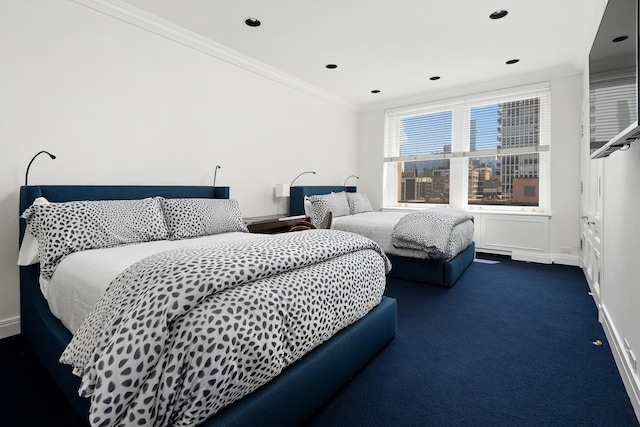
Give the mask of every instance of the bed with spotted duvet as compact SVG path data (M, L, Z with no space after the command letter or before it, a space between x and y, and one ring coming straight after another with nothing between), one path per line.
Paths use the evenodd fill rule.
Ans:
M94 212L104 209L104 203L74 205L72 201L124 199L127 211L153 211L158 203L169 231L165 237L159 223L117 235L113 245L113 232L101 232L100 245L87 249L55 248L55 256L47 258L47 250L39 250L40 264L21 267L22 333L84 419L92 425L136 425L141 421L155 425L297 425L303 422L395 336L395 301L382 296L389 262L378 246L370 240L339 231L315 230L271 236L204 242L192 235L192 224L184 228L184 212L211 213L211 203L186 201L193 198L210 199L228 197L228 189L206 187L155 187L46 186L21 188L21 212L35 233L41 233L28 208L38 196L66 207ZM54 299L55 277L73 263L87 263L82 258L106 260L104 253L159 243L145 241L151 233L156 240L179 241L179 246L147 254L116 275L77 327L55 316L44 296ZM243 224L233 225L219 235L243 234ZM220 230L221 224L198 224L201 230ZM108 228L110 219L101 219L99 227ZM166 212L174 209L173 227ZM122 239L134 239L134 244L121 244ZM238 209L234 204L225 203L225 209ZM21 223L21 238L26 227Z
M322 223L324 217L330 210L332 214L331 228L360 234L377 242L390 259L393 266L389 276L438 286L452 287L466 270L475 257L474 229L474 217L463 210L447 207L432 207L411 212L407 211L374 211L366 194L357 192L357 187L333 186L300 186L291 188L290 210L292 215L306 213L314 224Z

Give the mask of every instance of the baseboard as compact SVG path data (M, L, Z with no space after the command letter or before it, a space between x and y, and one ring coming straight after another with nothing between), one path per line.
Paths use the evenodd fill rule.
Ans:
M545 264L551 264L553 260L549 254L541 253L536 253L521 251L512 251L511 258L516 261L522 261L538 263Z
M556 264L572 266L580 266L581 261L580 256L561 253L562 254L551 254L552 263Z
M16 317L0 320L0 339L20 334L20 317L16 315Z
M622 379L637 418L640 422L640 383L631 366L626 356L622 342L615 328L615 326L611 321L605 306L601 306L600 313L600 319L606 336L611 348L615 362Z
M476 250L479 252L492 253L494 254L511 256L511 260L547 264L556 264L572 266L580 266L580 257L575 255L560 254L537 253L526 251L498 251L490 249L481 248Z

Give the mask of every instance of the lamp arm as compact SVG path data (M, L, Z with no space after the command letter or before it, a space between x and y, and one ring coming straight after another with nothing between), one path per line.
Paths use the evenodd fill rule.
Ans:
M314 171L306 171L301 173L292 180L289 186L290 187L292 187L294 182L301 176L305 174L310 174L308 173L315 174L317 173Z
M348 176L345 180L343 184L343 186L346 186L346 184L349 179L350 178L355 177L353 178L359 179L359 177L355 175L352 175Z
M214 172L213 185L214 189L215 188L215 184L217 175L217 170L220 169L221 169L221 167L220 165L216 165Z
M25 175L25 186L29 185L28 184L28 175L31 165L35 159L37 157L41 154L44 153L48 154L51 159L56 159L56 156L48 152L49 151L42 150L34 155L30 161L27 167Z

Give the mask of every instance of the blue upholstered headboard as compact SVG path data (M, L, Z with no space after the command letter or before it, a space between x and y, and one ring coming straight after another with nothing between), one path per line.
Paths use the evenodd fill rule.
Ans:
M42 186L20 186L20 199L19 214L29 207L37 197L44 197L51 202L64 202L82 200L121 200L140 199L148 197L161 196L167 198L206 198L229 199L229 187L193 186L141 186L135 185L131 186L123 185L44 185ZM25 221L20 220L20 243L24 233Z
M340 192L344 191L349 192L356 192L358 187L352 186L295 186L290 188L290 215L301 215L305 213L304 208L304 200L305 196L328 194L332 192Z

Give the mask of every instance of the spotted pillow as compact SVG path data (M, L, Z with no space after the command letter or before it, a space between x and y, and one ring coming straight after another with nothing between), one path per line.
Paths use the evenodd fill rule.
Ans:
M168 235L159 197L135 200L74 201L70 202L33 205L20 216L26 220L28 230L38 240L38 254L41 274L46 280L50 279L60 261L71 253L84 250L109 247L125 244L167 239Z
M372 207L367 195L364 193L346 193L349 205L351 215L373 211Z
M311 205L311 213L310 217L311 221L315 226L319 226L323 221L326 215L331 211L333 218L337 217L350 215L350 211L349 206L345 192L341 192L322 195L311 196L306 199Z
M184 199L163 199L162 203L170 239L175 240L231 232L249 232L242 219L238 201L230 199L208 199L196 198Z

